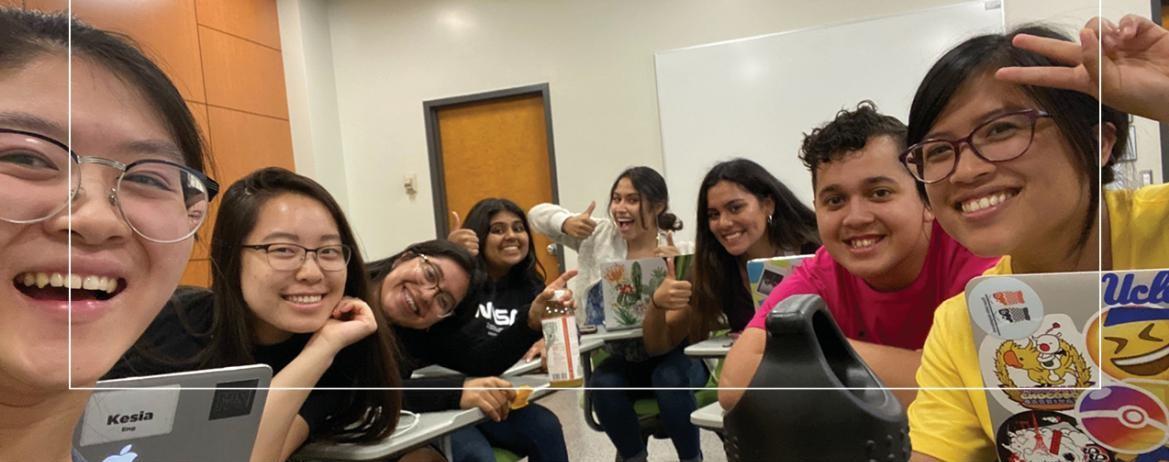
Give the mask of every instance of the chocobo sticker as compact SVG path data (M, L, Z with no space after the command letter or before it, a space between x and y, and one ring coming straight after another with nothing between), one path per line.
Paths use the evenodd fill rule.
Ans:
M989 392L1001 405L1012 412L1022 412L1026 410L1056 411L1073 409L1077 399L1084 390L1099 382L1099 374L1082 353L1084 346L1083 336L1076 330L1070 317L1062 314L1053 314L1045 317L1040 324L1040 328L1028 337L1007 341L989 336L984 340L980 349L981 363L993 364L993 368L983 368L984 383L991 387L999 387Z

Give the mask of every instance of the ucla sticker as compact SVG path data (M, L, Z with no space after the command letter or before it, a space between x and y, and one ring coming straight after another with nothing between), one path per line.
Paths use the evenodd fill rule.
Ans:
M1017 279L1008 277L993 277L976 280L972 287L967 290L967 303L971 318L983 331L993 336L1008 340L1023 339L1037 330L1045 314L1043 304L1038 294L1027 284Z
M1084 341L1082 336L1075 328L1070 317L1063 314L1052 314L1043 319L1038 330L1032 335L1021 339L1005 340L987 336L980 348L981 364L992 364L994 368L983 368L983 378L988 387L998 387L989 393L1005 408L1014 412L1029 410L1057 411L1073 409L1083 389L1091 387L1099 381L1099 370L1088 361L1084 352Z
M1010 416L999 428L996 435L996 443L999 459L1003 462L1110 462L1116 460L1114 454L1090 438L1077 426L1074 418L1057 412L1043 411L1028 411Z

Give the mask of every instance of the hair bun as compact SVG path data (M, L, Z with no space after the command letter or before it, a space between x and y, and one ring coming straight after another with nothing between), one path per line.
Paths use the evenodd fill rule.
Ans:
M676 215L668 211L664 211L657 216L657 220L658 228L665 231L677 231L682 229L683 225L682 221L678 219Z

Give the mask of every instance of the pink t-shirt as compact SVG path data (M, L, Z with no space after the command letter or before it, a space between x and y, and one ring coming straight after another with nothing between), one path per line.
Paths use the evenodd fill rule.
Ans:
M932 230L930 246L921 272L911 285L900 290L884 292L872 288L862 279L853 275L834 260L824 247L819 248L813 257L804 261L774 289L747 327L765 329L766 314L780 301L794 294L816 294L823 298L844 335L856 340L914 350L922 348L933 321L934 310L945 300L963 291L967 282L995 264L999 258L982 258L974 255L945 233L935 220Z

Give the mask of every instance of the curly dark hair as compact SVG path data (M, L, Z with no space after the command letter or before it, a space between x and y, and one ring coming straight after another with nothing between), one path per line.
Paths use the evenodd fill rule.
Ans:
M855 110L840 110L833 120L805 134L799 153L799 158L812 174L813 188L817 181L817 169L822 164L837 161L850 152L864 148L869 139L879 136L888 136L896 142L899 152L906 148L907 127L898 118L879 113L876 104L869 100L865 100L858 103Z

